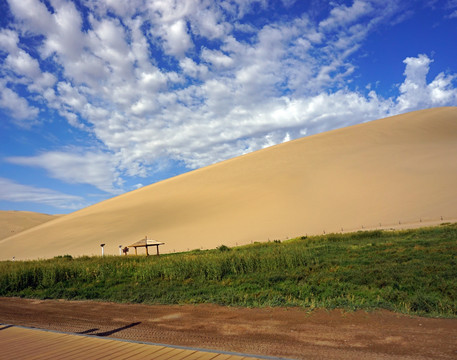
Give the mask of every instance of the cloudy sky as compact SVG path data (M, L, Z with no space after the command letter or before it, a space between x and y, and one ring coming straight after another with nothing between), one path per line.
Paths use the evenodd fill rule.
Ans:
M408 111L446 105L457 106L457 0L306 0L129 0L0 0L0 209L37 211L48 213L67 213L148 184L194 169L296 138Z

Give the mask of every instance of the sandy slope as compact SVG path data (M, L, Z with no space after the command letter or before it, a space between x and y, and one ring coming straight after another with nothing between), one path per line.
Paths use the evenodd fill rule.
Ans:
M59 215L51 215L32 212L24 211L4 211L0 210L0 240L18 233L25 230L41 224L56 218Z
M106 243L105 253L118 254L118 246L130 244L146 235L167 243L161 248L166 252L200 248L210 248L223 244L230 246L271 239L280 239L307 234L318 234L365 227L424 219L457 218L457 107L446 107L415 112L370 122L292 141L207 167L130 192L57 219L12 237L0 241L0 258L9 259L14 256L19 259L54 256L60 254L100 254L99 243Z

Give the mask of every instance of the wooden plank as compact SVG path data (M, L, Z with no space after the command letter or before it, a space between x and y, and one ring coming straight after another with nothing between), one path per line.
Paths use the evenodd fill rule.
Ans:
M152 354L154 356L162 354L165 348L164 346L160 345L147 345L151 347L144 352L133 358L136 360L142 359L144 358L149 359Z
M78 348L74 351L68 353L62 354L64 359L79 359L83 358L88 359L93 359L98 358L106 354L109 355L120 350L118 349L123 347L122 343L117 341L113 342L106 341L106 342L102 339L94 339L98 341L90 348L86 347L85 341L80 343Z
M212 359L218 355L217 353L214 353L197 351L195 353L183 359L186 360L208 360Z
M146 352L151 350L151 347L154 347L158 350L162 347L158 346L145 344L137 344L138 346L138 350L137 352L124 357L122 358L125 359L135 359L137 358ZM117 358L116 355L112 354L107 354L99 358L101 360L105 359L114 360Z
M38 331L26 333L24 329L17 329L21 331L14 333L15 339L8 344L3 349L2 354L7 357L10 356L13 358L17 355L21 354L21 356L31 358L35 356L41 351L43 351L49 347L57 346L59 344L65 344L72 341L71 337L65 334L52 334L58 336L49 336L49 333ZM23 338L27 338L27 342L25 345Z
M125 342L118 341L116 342L123 343L126 345L115 349L111 347L109 354L105 352L101 353L103 354L98 354L96 358L99 359L104 357L108 354L109 355L109 359L125 359L130 356L132 356L138 353L143 350L142 349L141 344Z
M158 345L129 342L90 336L83 336L15 327L4 328L0 329L0 359L25 359L30 360L53 359L64 359L68 360L85 358L89 360L102 359L118 360L123 359L138 360L142 359L171 360L243 360L244 356L217 353L169 347Z
M89 359L98 359L103 356L110 355L110 358L114 356L122 355L126 355L129 353L136 351L136 347L133 345L137 345L135 344L134 344L124 342L120 342L118 343L123 343L115 347L111 344L106 348L101 349L101 347L89 353ZM81 354L85 354L84 352Z
M232 358L232 355L226 354L217 354L216 358L215 356L214 359L215 360L228 360Z
M95 349L100 349L101 345L103 347L109 348L109 344L101 344L95 339L77 336L68 335L71 336L71 342L63 344L57 344L49 348L49 350L41 352L36 356L36 359L49 358L66 358L74 355L74 353L89 353ZM35 360L35 357L29 360Z
M173 360L181 360L186 359L191 355L197 352L194 350L190 350L186 349L181 352L182 353L177 354L173 354Z
M159 356L154 360L161 360L176 359L176 357L180 357L178 356L186 350L182 349L176 349L172 348L172 351L161 356Z
M67 360L77 360L82 358L89 359L89 356L84 343L78 343L76 348L67 349L55 354L54 354L53 358L59 358ZM110 349L112 348L107 347Z
M150 352L148 351L144 353L140 356L133 358L136 360L145 359L149 359L152 357L151 356L155 359L158 357L163 356L163 355L172 353L173 348L167 347L162 347L160 350L156 351L152 351Z

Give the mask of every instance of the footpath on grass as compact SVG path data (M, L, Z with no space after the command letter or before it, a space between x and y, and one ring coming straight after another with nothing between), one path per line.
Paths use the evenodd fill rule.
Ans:
M88 301L41 300L13 298L0 298L0 323L105 337L217 350L299 359L455 359L457 355L457 319L445 319L414 317L390 312L384 310L370 312L360 311L352 312L317 310L310 312L300 308L238 308L204 304L200 305L158 305L124 304Z

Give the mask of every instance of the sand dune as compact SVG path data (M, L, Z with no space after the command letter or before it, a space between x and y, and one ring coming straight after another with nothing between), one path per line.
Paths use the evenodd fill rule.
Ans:
M213 165L133 191L59 218L0 241L0 258L8 259L14 256L18 259L50 257L63 254L80 255L100 254L99 243L106 243L105 254L118 254L118 246L130 244L145 236L165 242L161 252L169 252L200 248L211 248L224 244L230 246L310 234L319 234L371 226L441 218L457 218L457 107L446 107L414 112L370 122L296 140Z
M0 240L41 224L54 219L60 215L51 215L25 211L4 211L0 210Z

